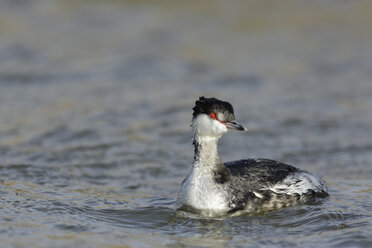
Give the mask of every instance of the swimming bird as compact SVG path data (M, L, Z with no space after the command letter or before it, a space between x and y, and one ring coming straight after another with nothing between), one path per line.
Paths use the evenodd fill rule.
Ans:
M268 159L245 159L223 163L218 153L218 142L221 136L231 130L246 131L244 127L235 121L233 106L228 102L212 98L201 97L195 103L192 120L194 155L193 165L187 177L183 180L182 185L177 201L177 205L179 209L198 213L204 215L212 216L216 215L259 212L293 206L310 202L314 200L328 197L327 188L323 180L316 175L284 163Z

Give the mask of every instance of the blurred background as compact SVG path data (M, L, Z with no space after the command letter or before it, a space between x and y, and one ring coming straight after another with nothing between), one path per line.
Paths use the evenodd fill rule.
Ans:
M225 247L348 246L371 247L372 134L372 2L367 0L346 1L336 0L240 0L193 1L97 0L0 0L0 240L3 247L156 247L172 246ZM175 210L174 204L181 182L191 168L193 153L190 125L193 103L202 95L228 101L233 104L237 120L248 128L248 132L226 134L220 142L220 151L223 161L252 157L266 157L294 165L322 176L330 188L331 199L322 205L306 206L261 215L220 220L204 220Z

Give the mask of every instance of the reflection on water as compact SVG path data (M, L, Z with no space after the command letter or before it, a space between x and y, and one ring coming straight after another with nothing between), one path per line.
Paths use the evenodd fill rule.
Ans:
M197 1L161 1L157 3L146 1L81 1L18 0L0 2L0 237L3 247L189 247L298 247L371 247L371 170L372 102L371 65L372 52L371 1L237 1L218 1L213 4ZM180 183L189 171L192 159L190 124L192 103L201 95L218 97L234 104L237 120L249 128L245 134L231 133L220 141L220 150L224 161L250 157L266 157L286 162L321 175L329 186L331 198L320 204L303 206L257 215L212 219L174 210Z

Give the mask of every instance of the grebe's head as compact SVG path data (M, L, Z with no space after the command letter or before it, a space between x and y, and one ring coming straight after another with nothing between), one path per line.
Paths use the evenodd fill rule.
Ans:
M205 136L210 137L215 137L219 138L221 136L229 130L236 130L245 131L246 129L235 121L234 111L232 106L230 103L213 98L200 97L198 101L195 102L195 106L193 109L193 114L192 125L194 129L195 135L201 137Z

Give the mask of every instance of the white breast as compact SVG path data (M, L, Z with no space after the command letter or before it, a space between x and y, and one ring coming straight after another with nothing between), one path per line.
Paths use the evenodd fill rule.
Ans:
M183 183L177 202L178 207L186 205L190 206L196 209L202 210L223 211L228 210L225 191L221 186L215 183L213 178L205 175L213 175L209 172L201 172L202 168L195 168L193 167L190 173Z

